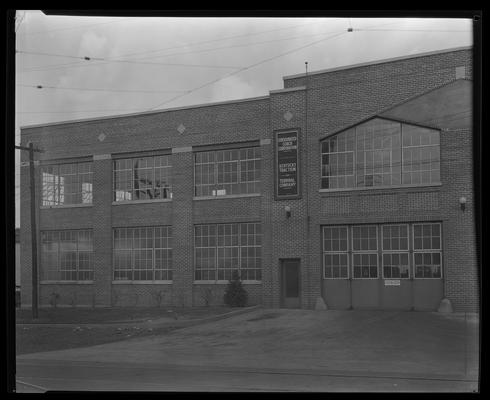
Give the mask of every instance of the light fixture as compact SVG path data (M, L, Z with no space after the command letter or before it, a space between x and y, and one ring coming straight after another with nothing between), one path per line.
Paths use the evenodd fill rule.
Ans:
M462 196L461 198L460 196L459 202L461 210L464 211L465 209L466 204L467 200L466 197Z
M291 215L291 210L290 206L285 206L284 209L286 213L286 217L289 218Z

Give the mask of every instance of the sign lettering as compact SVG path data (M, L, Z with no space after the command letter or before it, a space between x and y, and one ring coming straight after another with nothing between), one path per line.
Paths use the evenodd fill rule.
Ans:
M299 196L298 153L298 131L293 131L291 132L283 132L277 133L276 148L277 176L276 181L277 193L277 197L282 197Z

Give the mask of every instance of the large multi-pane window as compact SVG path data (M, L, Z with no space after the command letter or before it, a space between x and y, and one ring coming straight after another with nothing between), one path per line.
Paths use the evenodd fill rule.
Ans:
M172 197L171 192L171 167L169 155L154 156L134 158L120 159L114 160L114 201L152 200L157 199L168 199Z
M437 130L379 118L374 118L355 127L323 140L321 145L322 155L322 188L331 189L362 187L379 187L418 184L440 183L440 154L439 131Z
M347 227L343 226L335 226L331 227L323 227L323 244L324 274L324 278L331 278L335 279L342 278L348 278L349 263L348 260L348 238Z
M262 257L261 250L262 239L260 223L233 223L229 224L195 225L195 279L204 281L229 280L233 278L233 273L237 272L242 280L261 280L261 265Z
M432 183L436 183L440 181L440 154L439 131L435 130L407 125L403 125L403 153L402 157L403 161L402 184Z
M41 233L41 280L68 281L89 281L93 280L93 239L91 230L63 230L61 231L45 231Z
M442 274L442 269L441 232L441 227L439 223L426 223L424 224L414 224L413 227L414 269L416 278L441 278Z
M383 252L382 256L383 272L383 277L389 279L394 278L398 279L403 278L409 278L409 264L408 260L409 256L408 233L408 225L405 224L401 225L386 225L382 226L382 248Z
M195 153L195 197L260 193L260 184L261 154L260 147L250 147L252 148L231 149L200 152Z
M172 280L172 234L171 227L165 226L157 227L119 228L114 228L113 260L114 272L114 280L145 281L153 281Z
M381 277L385 279L403 279L442 278L442 268L441 223L429 223L397 224L336 226L322 226L323 254L323 278L328 279L347 279L351 277L355 279L375 279ZM380 276L378 265L382 271L382 275Z
M361 226L352 226L352 240L353 262L353 278L378 278L378 256L377 252L378 248L377 237L377 226L373 225L365 225Z
M49 165L41 167L42 203L43 206L51 206L92 203L92 162L77 163Z

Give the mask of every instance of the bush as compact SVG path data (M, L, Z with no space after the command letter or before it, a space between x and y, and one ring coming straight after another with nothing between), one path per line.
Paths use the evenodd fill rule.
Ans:
M229 281L224 296L224 303L229 306L234 307L242 307L246 306L248 298L248 294L244 288L240 279L238 272L234 272L233 279Z

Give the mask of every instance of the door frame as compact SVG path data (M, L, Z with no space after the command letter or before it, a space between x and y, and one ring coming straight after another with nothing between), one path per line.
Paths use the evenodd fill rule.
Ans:
M284 267L284 263L288 261L293 261L297 262L298 268L298 304L297 308L301 308L302 302L301 298L302 296L302 292L301 269L301 258L296 257L286 258L279 258L279 273L280 283L279 281L280 287L280 307L283 308L285 307L285 280Z

